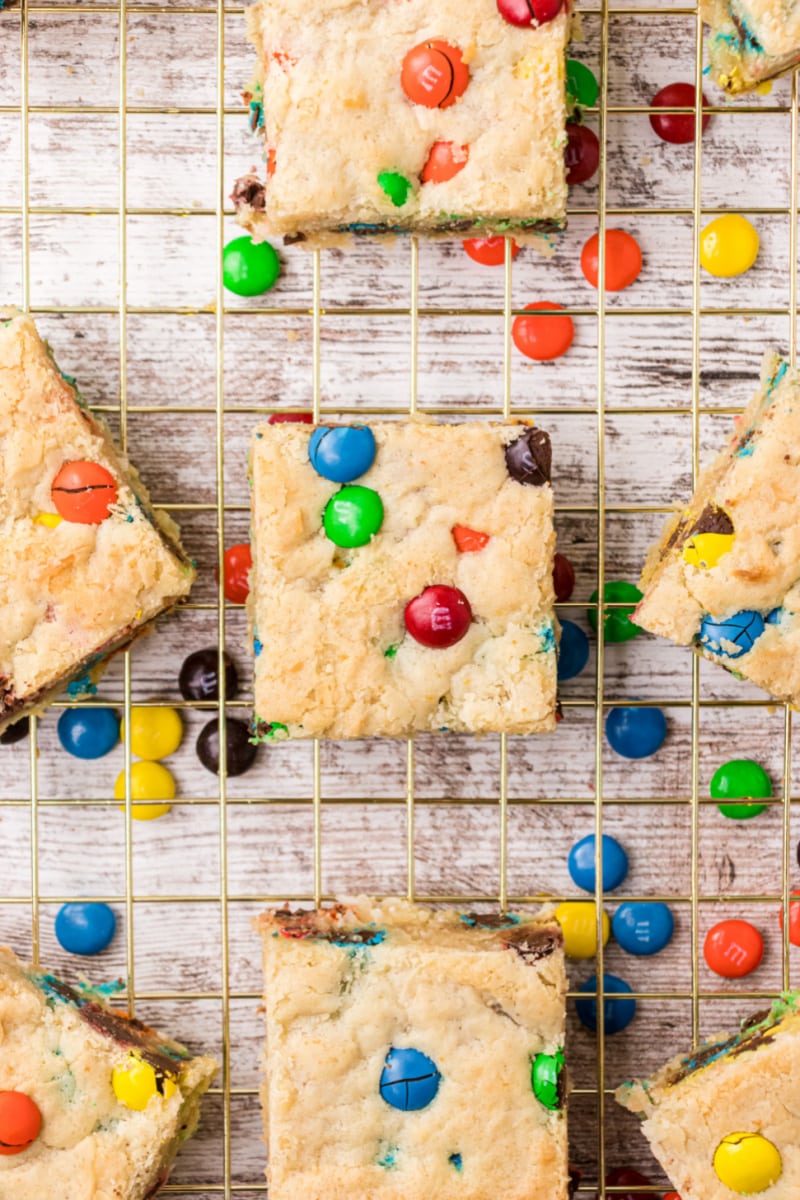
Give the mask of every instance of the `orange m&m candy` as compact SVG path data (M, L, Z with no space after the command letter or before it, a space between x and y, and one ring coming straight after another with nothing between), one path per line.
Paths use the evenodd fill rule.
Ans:
M515 318L512 327L512 338L518 350L527 357L537 361L547 361L560 357L568 350L574 338L574 323L568 315L560 316L554 313L546 315L526 316L521 315ZM559 310L563 306L549 301L543 301L524 306L526 312L541 310Z
M795 898L800 897L800 892L796 891L792 893L793 902L789 904L789 932L790 943L795 946L800 946L800 902ZM781 931L783 928L784 923L782 907L779 915Z
M66 462L56 475L51 488L52 500L60 516L68 522L86 524L101 524L110 514L110 507L117 502L118 494L115 481L111 473L98 463L86 460Z
M447 108L454 104L467 88L469 81L469 70L462 58L460 49L442 40L432 40L413 47L406 55L403 61L401 75L401 85L407 97L413 102L431 108Z
M502 266L505 261L505 238L500 236L482 238L466 239L462 242L464 249L469 257L479 263L489 266ZM511 246L511 255L512 259L516 258L520 249L516 241L512 239Z
M456 175L466 166L469 155L468 145L457 147L454 143L446 141L438 141L432 145L426 162L422 170L420 178L422 183L440 183L448 181Z
M707 934L704 946L704 955L709 968L718 975L728 978L740 978L749 974L757 968L762 960L764 949L763 940L759 931L748 922L736 919L723 921L712 927Z
M451 531L458 550L462 553L478 552L486 546L490 540L490 535L461 525L455 525Z
M605 281L605 290L614 292L623 290L634 282L641 272L643 260L641 248L632 235L622 230L613 229L606 232ZM597 288L599 277L599 234L595 234L585 243L581 256L581 266L584 276L591 285Z
M42 1122L41 1112L35 1102L26 1094L15 1091L0 1091L0 1155L10 1156L21 1153L35 1141L39 1134Z

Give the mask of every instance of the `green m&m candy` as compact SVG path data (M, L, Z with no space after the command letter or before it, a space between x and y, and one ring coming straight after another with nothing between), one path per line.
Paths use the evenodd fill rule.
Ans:
M642 597L641 591L633 584L623 581L607 581L604 586L604 602L613 604L631 602L623 608L607 610L604 613L604 638L606 642L624 642L637 636L642 632L641 628L633 624L628 618ZM587 613L588 619L593 631L597 631L598 621L596 609L590 608ZM590 598L590 602L596 605L599 593L595 589Z
M373 490L360 485L348 485L332 496L324 510L323 525L327 537L338 546L348 548L358 547L368 543L381 527L384 515L384 509L380 496Z
M406 177L398 173L385 171L378 174L377 180L379 185L389 198L395 207L400 207L405 204L412 189L412 184Z
M567 84L566 88L568 97L573 100L575 104L581 107L592 107L596 105L599 93L599 86L597 80L591 70L580 61L573 59L567 59Z
M751 760L732 760L718 767L710 782L710 796L714 799L738 800L767 799L772 797L772 786L768 775L759 764ZM758 815L766 809L767 805L756 803L723 803L718 806L721 813L730 819L739 820L749 819Z
M273 287L280 274L280 260L276 251L268 242L254 243L249 236L242 236L233 240L226 245L223 252L223 280L225 288L237 295L250 297L260 295Z
M563 1087L561 1077L564 1066L564 1054L562 1049L558 1049L554 1055L540 1053L533 1059L531 1071L531 1082L533 1091L537 1099L547 1108L554 1111L560 1108L563 1097Z

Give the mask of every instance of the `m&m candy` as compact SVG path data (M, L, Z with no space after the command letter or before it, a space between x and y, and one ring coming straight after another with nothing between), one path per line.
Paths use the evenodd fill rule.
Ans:
M594 834L590 834L573 844L568 857L568 868L570 876L577 886L588 892L594 892L596 883L595 858L596 839ZM602 865L603 891L612 891L621 885L628 873L628 856L618 840L604 833L602 839Z
M612 708L607 715L605 729L607 739L612 749L620 756L631 759L641 759L655 754L662 746L667 734L667 721L662 711L654 707L638 707L626 706Z
M401 207L406 204L410 194L413 190L413 186L410 180L400 173L391 171L381 171L377 177L378 185L391 201L395 207Z
M313 424L313 413L309 411L298 411L300 412L277 413L271 414L267 423L272 425L283 423L300 423Z
M445 585L431 585L405 605L404 620L407 631L418 643L430 648L447 648L454 645L464 637L472 621L472 612L468 599L459 589Z
M114 938L116 927L116 917L114 911L105 902L69 902L60 908L55 921L55 934L60 945L69 953L87 956L95 955L106 949Z
M639 1186L652 1187L652 1181L637 1170L629 1167L613 1168L607 1173L605 1182L607 1188L635 1187ZM607 1200L620 1200L659 1200L655 1193L631 1190L624 1192L615 1191L613 1194L607 1193Z
M51 489L51 497L59 515L68 522L91 525L100 524L110 516L110 508L118 501L118 492L114 478L108 470L96 462L81 460L65 463L54 477Z
M556 553L554 557L553 574L553 581L556 600L560 603L568 601L573 593L575 582L575 572L568 558L560 553Z
M566 65L567 70L566 83L567 96L577 105L584 107L592 107L596 105L599 94L599 87L597 79L591 70L583 63L575 59L568 58Z
M233 240L226 245L223 252L223 280L225 288L237 295L247 297L260 295L272 288L280 275L280 259L274 248L268 242L254 243L250 237L246 235Z
M463 240L463 247L468 256L474 261L487 266L502 266L505 261L505 246L506 238L502 236L467 239ZM511 255L512 259L516 258L520 249L515 240L511 239Z
M757 640L765 630L765 622L760 613L753 610L743 610L728 618L717 619L708 615L703 618L700 629L699 638L701 645L715 655L735 659L749 652Z
M557 315L563 306L551 301L541 301L525 305L525 312L538 315L520 315L515 318L512 325L512 338L517 349L526 357L536 361L551 361L565 354L574 340L574 323L569 315Z
M115 711L110 708L83 708L65 709L59 717L57 728L59 741L64 750L76 757L85 760L99 759L109 753L119 741L120 731L120 721Z
M177 1087L175 1080L168 1074L155 1068L134 1052L130 1052L123 1064L113 1069L111 1083L116 1097L124 1106L134 1111L145 1111L154 1095L166 1100L175 1094Z
M227 600L233 603L244 603L249 595L249 573L252 568L252 555L249 543L233 544L225 551L223 565L224 594Z
M789 904L789 940L791 945L800 946L800 902L793 902ZM784 925L783 908L782 905L779 911L779 920L781 931ZM800 891L793 891L792 897L800 897Z
M381 499L377 492L360 485L348 485L332 496L325 508L323 516L323 527L328 538L335 544L344 548L355 548L368 543L379 531L383 522L384 510Z
M754 926L744 920L733 919L720 922L711 928L707 933L704 945L704 956L710 969L720 976L727 978L739 978L749 975L759 966L763 958L764 946L761 934Z
M441 1078L437 1065L429 1056L414 1048L393 1048L388 1052L380 1079L379 1088L382 1099L392 1107L404 1111L418 1111L427 1107L437 1095Z
M611 974L604 973L602 983L604 995L603 1000L603 1020L605 1033L609 1035L623 1031L632 1021L636 1012L636 1000L630 996L632 989L624 980ZM583 1025L592 1031L596 1031L598 1022L598 999L596 995L577 998L575 1003L577 1014ZM589 993L597 991L597 977L593 976L580 986L579 991Z
M586 183L594 176L598 169L600 160L600 143L594 131L585 125L570 121L567 125L567 141L564 151L564 157L567 170L567 185L572 186Z
M765 770L757 763L751 760L741 760L735 759L723 764L715 771L710 783L710 796L714 799L737 800L766 799L772 797L772 784ZM766 809L767 805L755 803L724 803L718 805L720 812L729 819L740 820L749 819L758 815Z
M28 717L22 717L6 728L0 735L0 745L12 745L22 740L28 736L30 724Z
M497 0L498 13L509 23L516 26L536 26L550 22L561 12L563 5L563 0Z
M700 242L700 262L704 269L713 276L724 278L736 277L748 271L755 263L759 249L759 235L754 226L743 216L736 214L727 214L714 219L702 232Z
M595 904L589 901L565 901L558 905L554 915L561 929L564 942L564 952L570 958L583 959L595 956L597 952L597 916ZM608 916L604 911L602 915L603 945L607 944L610 934L610 924Z
M674 144L683 144L693 142L695 138L695 114L659 113L651 113L649 119L653 130L663 141ZM694 108L696 103L696 90L694 84L677 82L666 86L658 91L651 101L650 108ZM702 129L704 133L711 119L710 114L704 113L702 120ZM709 103L703 94L702 99L703 108Z
M29 1147L38 1137L41 1129L42 1119L41 1111L33 1099L25 1093L9 1090L0 1092L0 1156L13 1156L21 1153Z
M460 49L443 40L431 40L417 45L408 51L403 61L401 73L401 85L406 95L412 102L431 108L445 109L453 105L465 91L469 82L469 68L463 60Z
M183 734L183 724L179 713L174 708L163 706L153 707L133 706L130 711L130 743L132 753L143 760L156 761L169 756L177 750L181 742ZM120 735L124 741L126 734L126 727L124 717L120 727Z
M779 1180L783 1172L783 1165L781 1155L777 1148L769 1139L757 1132L730 1132L719 1144L714 1154L713 1163L715 1173L723 1185L739 1195L752 1195L766 1190Z
M661 902L644 901L642 902L626 902L617 909L612 920L612 929L616 940L623 950L636 956L648 956L658 953L665 948L672 938L674 930L674 919L671 911L667 905Z
M181 694L185 700L211 702L219 699L219 678L218 674L219 658L217 647L210 647L193 652L185 659L181 667L178 683ZM233 699L238 694L238 677L235 665L228 653L224 651L225 693L227 699Z
M561 636L558 648L557 678L561 682L565 682L579 675L587 665L590 653L589 640L584 631L576 623L562 618L561 623Z
M421 172L420 177L422 184L447 182L460 172L466 166L469 156L469 148L465 145L457 146L454 142L444 141L437 141L431 146L428 157Z
M559 1048L555 1054L538 1053L533 1060L531 1070L531 1085L536 1098L547 1108L552 1111L557 1111L563 1103L564 1083L563 1073L565 1062L563 1049Z
M605 290L613 292L622 291L633 283L638 277L642 269L643 261L641 248L633 236L623 230L613 229L605 231ZM586 279L596 289L599 285L599 233L589 238L583 248L581 256L581 268Z
M136 761L131 764L131 784L132 818L139 820L152 820L164 815L170 811L171 805L167 802L175 798L176 790L175 780L170 771L158 762ZM125 800L125 772L121 771L115 783L114 794L116 800ZM122 804L120 809L125 810Z
M308 454L311 465L320 476L334 482L341 483L351 482L367 472L374 462L376 451L375 437L368 426L346 426L328 427L322 426L315 430L309 442Z
M226 774L230 777L241 775L253 765L257 751L256 745L251 744L249 726L242 721L229 717L226 721ZM220 761L219 720L215 717L205 725L198 736L196 746L196 753L203 766L212 773L219 774Z
M482 532L473 530L466 526L454 525L451 532L459 553L478 553L490 542L490 535Z
M624 606L604 610L603 628L605 641L614 643L628 641L642 633L641 628L630 621L629 617L634 611L636 605L642 598L642 594L637 586L626 581L607 581L604 585L604 603ZM596 632L598 627L598 614L594 607L588 609L587 616L592 629ZM589 602L594 606L598 600L598 590L593 590Z

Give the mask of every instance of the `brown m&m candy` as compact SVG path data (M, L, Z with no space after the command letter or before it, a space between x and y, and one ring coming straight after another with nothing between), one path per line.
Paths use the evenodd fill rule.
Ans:
M469 70L462 57L460 49L442 40L432 40L417 45L408 52L403 61L401 75L401 85L406 95L412 102L431 108L449 108L463 94L469 84Z
M27 1094L16 1091L0 1091L0 1155L8 1156L17 1155L29 1147L38 1137L42 1122L41 1112L36 1104Z
M84 460L66 462L56 475L51 488L52 500L60 516L68 522L86 524L101 524L110 514L110 507L117 502L118 494L114 478L106 468L95 462Z
M448 181L456 175L466 166L469 155L468 146L456 146L453 142L439 141L432 145L426 162L420 176L422 183L442 183Z
M538 428L530 428L520 437L505 447L505 457L507 469L512 478L524 485L543 486L550 483L552 455L550 437L545 431Z

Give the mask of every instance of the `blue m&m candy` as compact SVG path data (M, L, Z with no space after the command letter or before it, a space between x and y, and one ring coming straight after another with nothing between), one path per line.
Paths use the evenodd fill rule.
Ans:
M590 834L573 845L568 858L568 869L573 882L579 887L588 892L594 892L596 879L595 864L595 852L596 840L594 834ZM618 841L605 833L602 838L602 865L603 891L610 891L620 886L628 874L628 856Z
M623 1031L634 1018L636 1010L636 1001L629 995L632 990L625 981L611 974L603 974L603 1017L605 1033L612 1034ZM597 996L576 998L576 1009L578 1017L584 1026L592 1031L597 1030ZM578 988L580 992L597 992L597 977L593 976Z
M432 1102L438 1091L441 1075L434 1061L422 1052L412 1048L393 1048L387 1054L380 1081L380 1092L382 1097L390 1106L403 1111L415 1111L423 1109Z
M606 721L606 737L613 750L622 757L633 759L641 759L655 754L663 744L667 733L667 723L663 712L659 708L641 707L615 707L609 711Z
M618 944L628 953L639 956L647 956L655 954L663 950L672 938L674 929L674 919L671 911L666 904L659 902L626 902L619 907L614 915L612 922L613 933Z
M774 607L767 615L765 619L767 624L778 625L780 624L785 610L781 607Z
M113 939L116 931L116 917L114 912L107 904L100 902L73 902L63 905L56 916L55 931L58 942L67 952L78 955L95 955L106 949Z
M761 614L753 610L743 610L730 617L717 620L709 615L704 618L701 625L699 638L702 646L717 656L737 659L751 650L756 641L765 630L765 623Z
M337 483L348 483L367 473L373 462L377 451L373 432L367 426L344 426L326 427L316 428L309 442L309 459L312 466L322 477Z
M64 710L59 719L57 728L58 738L64 750L76 757L85 760L97 759L109 753L119 741L120 723L117 714L111 708L76 708Z
M578 625L568 620L561 620L561 636L558 653L557 679L561 682L574 678L582 672L589 660L589 644L588 637Z

